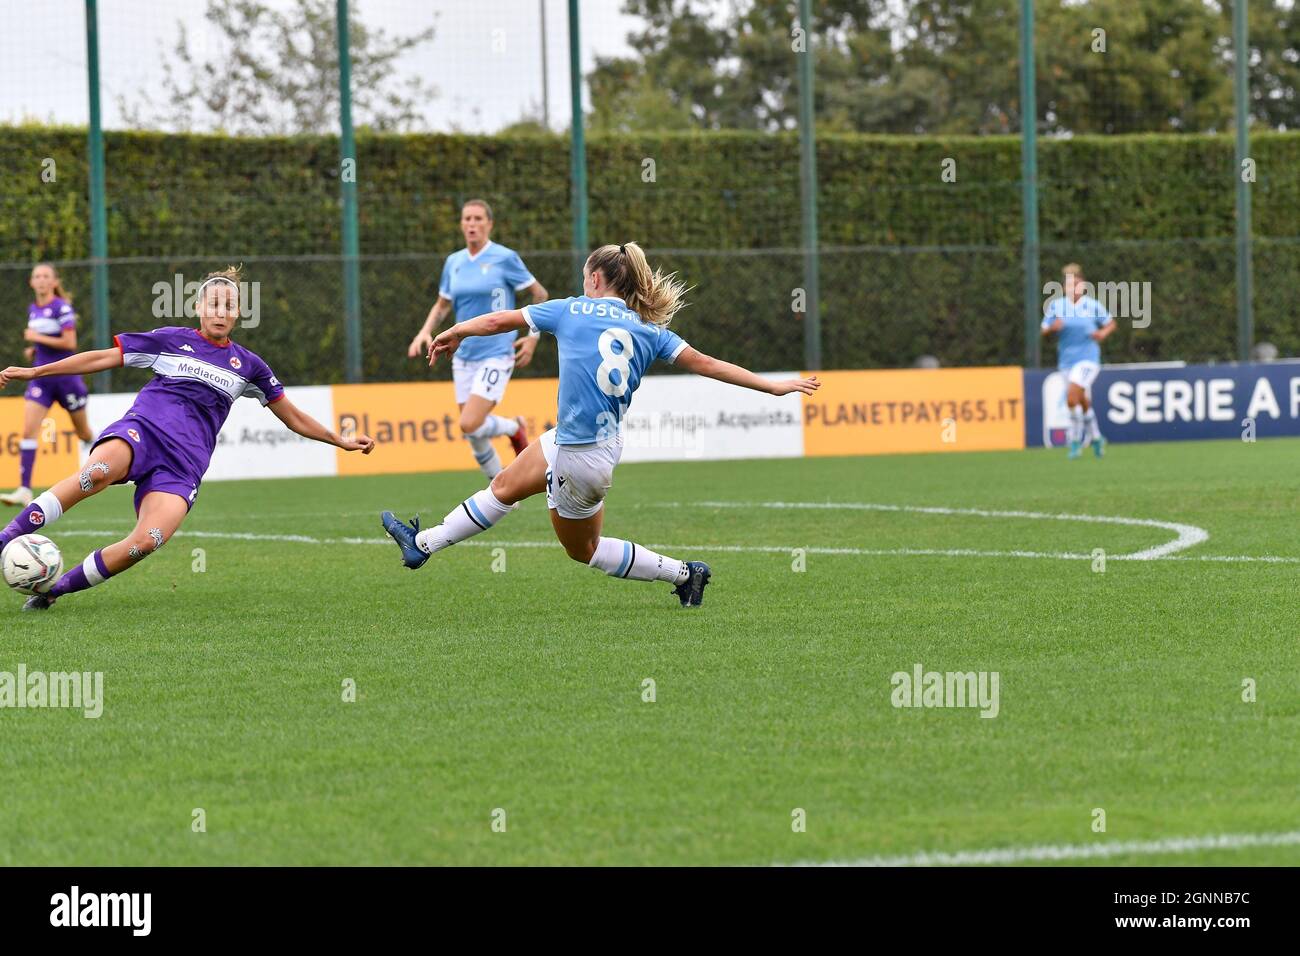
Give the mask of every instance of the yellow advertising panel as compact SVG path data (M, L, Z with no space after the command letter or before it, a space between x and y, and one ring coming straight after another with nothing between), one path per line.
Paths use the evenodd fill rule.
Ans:
M33 474L34 488L44 488L77 471L80 466L79 443L67 413L57 404L46 413L38 435L38 451ZM20 396L0 398L0 487L7 489L17 486L19 479L20 443L22 436L26 401Z
M1025 437L1022 369L1013 367L819 372L823 386L815 395L803 397L804 455L815 456L1023 449Z
M338 474L355 475L458 470L473 470L477 468L469 444L459 430L459 414L451 382L342 385L333 387L334 429L342 434L349 431L371 435L378 445L369 456L338 452ZM494 413L508 418L523 416L533 439L555 424L557 379L522 379L512 381ZM495 440L503 464L508 464L514 456L507 438Z

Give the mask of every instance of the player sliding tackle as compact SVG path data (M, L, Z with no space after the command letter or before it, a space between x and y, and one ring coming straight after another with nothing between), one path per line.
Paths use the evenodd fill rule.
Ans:
M409 526L385 510L382 525L400 546L406 566L417 570L434 553L491 528L523 500L545 491L555 534L570 557L615 577L672 583L682 606L699 606L711 571L703 562L676 560L629 541L602 535L603 503L622 452L621 422L646 369L657 358L717 380L779 396L795 392L811 394L821 386L815 377L772 382L747 370L699 353L666 327L684 303L685 285L649 266L638 244L604 245L592 253L584 266L583 295L489 314L456 325L436 337L428 350L430 366L441 356L453 354L464 338L525 329L548 332L557 338L559 358L558 425L529 446L484 489L455 507L436 527L420 531L418 517Z
M116 348L82 353L38 368L9 367L0 372L0 389L12 381L88 374L124 365L155 371L126 416L101 432L82 471L61 481L35 499L0 534L0 550L18 535L44 531L70 508L110 486L130 480L135 483L136 528L122 540L95 551L59 579L48 593L31 596L23 610L47 610L57 598L93 587L139 563L162 547L182 524L195 500L222 428L236 399L245 396L257 399L298 435L368 455L375 445L371 438L342 439L292 404L266 362L229 338L239 314L237 269L211 274L200 287L197 298L199 328L173 327L116 336Z

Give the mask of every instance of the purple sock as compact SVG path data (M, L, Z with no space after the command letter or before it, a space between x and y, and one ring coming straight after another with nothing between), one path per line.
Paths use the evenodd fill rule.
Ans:
M43 495L28 506L0 532L0 551L11 541L22 535L32 533L41 533L47 522L47 516L42 501L47 495Z
M102 583L113 575L105 567L101 551L97 550L87 557L81 564L66 572L47 594L51 598L56 598L90 588Z
M20 488L31 488L32 476L37 449L37 443L33 440L23 440L20 444Z

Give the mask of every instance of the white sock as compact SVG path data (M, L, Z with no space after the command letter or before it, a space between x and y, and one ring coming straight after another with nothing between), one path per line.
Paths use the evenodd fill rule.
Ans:
M1094 409L1090 407L1086 412L1084 416L1084 423L1086 430L1086 434L1091 441L1097 441L1101 439L1101 435L1096 415Z
M498 500L489 487L484 489L467 499L449 513L438 526L419 532L416 537L417 546L431 554L487 530L513 510L513 506L507 506Z
M518 431L519 423L514 420L495 415L487 415L483 423L475 430L466 434L469 439L481 438L489 438L514 435Z
M642 581L662 581L678 584L689 578L689 570L685 562L664 556L631 542L611 537L601 537L589 565L611 576Z
M499 455L489 438L470 435L469 440L476 461L481 469L489 479L494 478L502 469Z
M1083 420L1082 411L1079 406L1075 406L1070 409L1070 425L1069 438L1072 443L1081 443L1083 436Z
M43 528L48 526L63 516L63 508L60 501L52 492L47 490L33 500L33 504L40 507L44 515Z

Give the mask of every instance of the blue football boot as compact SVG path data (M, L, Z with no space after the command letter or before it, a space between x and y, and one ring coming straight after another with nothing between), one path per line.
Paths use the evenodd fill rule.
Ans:
M673 592L679 597L682 607L699 607L702 603L703 592L711 576L710 566L702 562L692 561L686 563L690 575L686 581L676 586Z
M420 529L419 516L414 517L410 525L405 524L390 511L384 511L380 517L385 531L394 539L401 549L405 566L413 570L420 568L428 561L430 554L419 548L416 542L416 535Z

